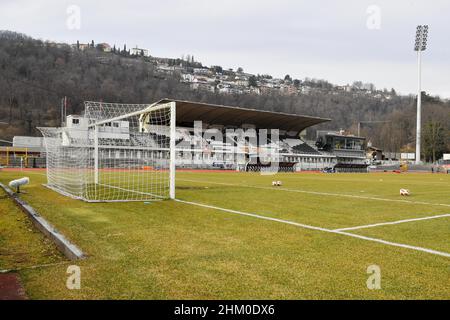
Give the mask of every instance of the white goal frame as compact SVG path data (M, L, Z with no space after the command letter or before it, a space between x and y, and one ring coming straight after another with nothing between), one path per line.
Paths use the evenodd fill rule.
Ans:
M113 104L98 102L86 102L85 116L80 119L87 124L81 131L69 126L58 128L39 128L44 136L47 156L47 167L48 187L66 196L90 202L110 202L151 201L169 199L175 199L176 157L176 102L157 103L149 105ZM104 133L114 126L121 127L124 122L126 128L117 128L119 133ZM143 167L147 162L153 165ZM158 168L152 167L155 162Z

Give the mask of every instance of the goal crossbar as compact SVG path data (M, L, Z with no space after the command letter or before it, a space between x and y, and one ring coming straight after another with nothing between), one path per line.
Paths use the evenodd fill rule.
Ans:
M100 121L96 121L96 122L89 125L90 128L102 125L108 123L116 121L119 121L127 118L149 113L164 109L169 108L171 103L169 103L161 104L155 103L150 105L146 108L141 110L129 113L115 117L109 119L105 119Z

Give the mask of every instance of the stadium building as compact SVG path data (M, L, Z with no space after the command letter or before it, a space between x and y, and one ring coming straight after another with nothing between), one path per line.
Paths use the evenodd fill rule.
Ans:
M277 170L285 172L309 171L366 172L365 138L348 135L341 132L318 131L316 141L305 140L302 134L308 128L332 120L323 118L218 105L179 100L163 99L152 106L165 105L172 102L176 103L176 168L193 169L224 169L244 171L260 171L277 163ZM105 123L99 128L99 137L106 140L125 141L130 140L130 123L124 119ZM79 116L71 115L66 118L66 128L73 129L70 137L62 133L62 145L69 145L71 140L84 137L92 120L87 114ZM148 156L145 149L134 148L135 153L129 153L121 147L122 141L117 148L111 147L104 151L108 159L144 158ZM267 141L262 142L258 139L262 130L268 130ZM273 140L269 132L274 129L279 131L278 137ZM228 134L240 130L245 139L243 142L236 134ZM265 150L268 156L263 160L260 150ZM156 158L161 156L155 154L149 156Z
M266 173L312 171L343 172L367 172L365 153L365 139L340 132L318 131L316 141L307 141L303 133L310 127L330 121L330 119L179 100L164 99L151 104L130 104L95 102L86 102L84 115L68 115L62 128L38 128L43 135L43 140L35 143L34 154L42 141L41 156L30 162L27 153L21 157L20 167L36 167L44 158L47 170L47 187L69 197L90 202L131 201L149 201L175 198L176 169L223 169ZM27 142L26 137L15 142Z

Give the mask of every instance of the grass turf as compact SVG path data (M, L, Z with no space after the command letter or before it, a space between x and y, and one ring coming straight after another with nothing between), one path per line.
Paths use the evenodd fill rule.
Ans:
M52 242L43 236L32 224L25 214L18 208L4 191L0 188L0 270L14 270L56 263L64 261L63 257Z
M450 258L394 247L335 234L331 234L169 201L142 203L100 203L90 204L63 197L41 186L45 179L42 172L14 172L2 171L0 175L1 183L25 175L30 176L32 182L23 198L89 255L88 259L78 262L82 271L82 289L76 292L66 289L66 265L21 271L28 294L31 298L82 299L132 298L139 299L267 299L427 299L450 299ZM334 175L314 174L280 174L275 177L241 173L200 173L180 172L177 176L177 198L237 210L328 228L339 228L450 213L450 176L425 174L338 174ZM440 219L351 231L354 233L449 252L448 241L450 226L449 218ZM380 265L382 274L382 290L373 291L366 288L367 267L373 264ZM398 194L400 188L409 188L413 194L404 203ZM284 185L278 189L271 188L271 180L282 180Z

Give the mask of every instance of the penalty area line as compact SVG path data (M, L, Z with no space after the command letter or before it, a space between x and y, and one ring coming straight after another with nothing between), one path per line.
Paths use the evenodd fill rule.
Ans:
M450 217L450 214L445 214L441 215L431 216L426 217L407 219L389 222L378 223L358 226L345 228L335 229L332 231L346 231L362 229L376 227L389 225L393 225L412 222L419 221L435 219Z
M390 246L403 248L426 253L445 257L450 258L450 253L444 252L439 251L421 247L388 241L376 238L369 237L356 234L319 227L310 225L303 224L287 220L269 217L257 214L228 209L210 205L188 201L179 199L175 199L174 201L185 204L199 207L206 208L249 217L290 225L306 229L324 232L328 233L333 234L341 235L382 244Z

